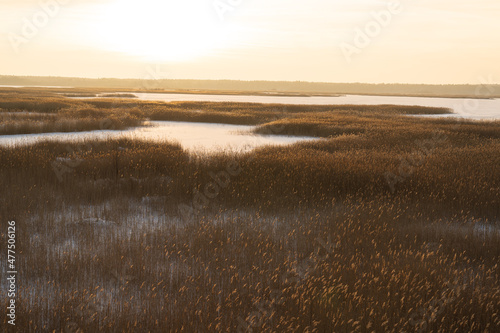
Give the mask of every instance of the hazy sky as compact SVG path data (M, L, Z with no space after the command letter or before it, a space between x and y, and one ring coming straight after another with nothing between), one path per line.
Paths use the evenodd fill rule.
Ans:
M386 1L364 0L154 0L4 0L0 4L0 74L136 78L150 78L153 67L157 78L178 78L352 82L461 83L478 83L479 77L493 76L496 83L500 82L500 0L414 0Z

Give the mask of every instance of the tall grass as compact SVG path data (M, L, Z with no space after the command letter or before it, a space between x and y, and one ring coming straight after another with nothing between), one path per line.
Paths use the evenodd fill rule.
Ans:
M17 220L19 288L16 329L21 331L186 332L237 332L246 327L253 331L296 332L497 332L500 328L500 236L498 220L500 215L500 150L499 123L460 122L399 116L406 107L386 107L395 112L366 107L358 109L289 106L285 112L261 105L238 105L232 113L233 104L180 103L167 106L150 104L126 111L141 120L142 115L171 117L207 109L230 122L246 115L270 134L318 135L326 139L283 147L266 147L244 154L191 155L178 144L145 142L127 139L65 143L45 141L30 146L0 147L0 220ZM90 105L57 111L82 119L107 116L114 102L101 100ZM224 184L215 178L227 170L230 164L240 169ZM202 193L206 197L192 215L184 215L180 207L193 206ZM1 264L6 263L6 229L0 231ZM387 178L388 171L401 179L391 188ZM2 288L0 306L7 306L8 299ZM1 268L0 279L6 279L6 270ZM212 195L207 192L207 184L211 184ZM5 316L0 325L7 328ZM219 192L212 189L219 182Z
M26 89L22 90L0 89L0 115L3 125L0 129L0 134L22 134L48 132L97 130L102 128L101 122L112 123L110 127L117 129L138 126L145 120L162 120L250 125L261 125L255 133L267 134L272 126L282 126L284 122L286 129L282 134L294 135L304 133L317 136L326 136L335 134L362 133L360 126L346 126L351 121L359 122L358 116L383 117L406 114L433 114L450 112L444 109L409 106L395 106L391 105L373 106L323 106L293 105L289 106L266 104L240 103L186 102L170 103L126 100L121 97L136 97L132 94L101 94L102 98L88 99L71 99L66 97L98 96L91 91L51 93L43 91ZM48 121L49 114L54 116L55 120ZM340 123L334 117L340 117ZM12 114L17 114L15 118Z
M38 95L32 96L5 94L0 93L0 135L58 132L68 132L109 129L123 129L131 127L140 126L144 120L128 111L111 107L105 111L88 105L78 100L70 100L63 97L43 96Z

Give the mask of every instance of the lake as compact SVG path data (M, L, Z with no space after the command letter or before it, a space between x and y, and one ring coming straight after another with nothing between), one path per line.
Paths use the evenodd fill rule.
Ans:
M184 149L196 153L225 151L230 152L247 152L259 147L269 145L287 145L302 141L319 139L310 137L299 137L272 135L255 135L249 132L256 127L252 126L183 122L161 121L148 122L148 126L119 131L104 130L81 132L8 135L0 136L0 145L28 145L43 140L74 141L80 141L92 139L135 138L157 142L179 142Z
M384 105L388 104L395 105L414 105L432 107L439 107L451 109L457 116L477 120L491 120L500 119L500 99L481 99L447 98L415 97L393 96L351 95L346 95L337 97L317 96L308 97L304 96L263 96L241 95L217 95L195 94L177 94L155 93L133 93L141 100L171 102L182 101L215 102L248 102L253 103L276 104L313 105L341 105L345 104L358 105Z

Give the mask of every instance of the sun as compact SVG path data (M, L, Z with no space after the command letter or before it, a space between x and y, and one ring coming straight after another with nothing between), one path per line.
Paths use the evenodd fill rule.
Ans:
M208 55L220 48L227 47L230 42L232 34L230 27L219 21L211 6L206 6L209 1L187 0L144 0L140 1L132 0L116 0L105 5L101 6L93 24L94 36L94 42L98 42L100 48L110 51L119 52L134 56L139 56L151 61L183 61Z

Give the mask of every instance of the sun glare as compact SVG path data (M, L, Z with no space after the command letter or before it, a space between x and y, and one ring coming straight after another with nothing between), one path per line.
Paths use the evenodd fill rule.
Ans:
M152 61L178 61L187 60L211 54L216 50L229 44L231 29L220 22L207 3L194 0L188 1L168 1L146 0L141 1L127 0L116 0L106 5L103 5L94 28L101 49L129 54L135 56L140 56Z

